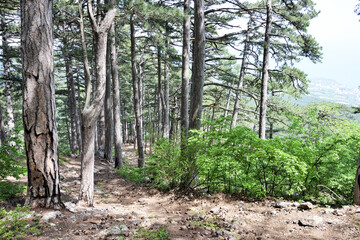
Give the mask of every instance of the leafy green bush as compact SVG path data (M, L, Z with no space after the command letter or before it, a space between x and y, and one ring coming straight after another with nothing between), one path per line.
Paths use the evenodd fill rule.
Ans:
M17 239L22 238L25 234L40 235L41 233L37 227L39 221L35 221L33 224L29 225L24 218L30 214L31 214L30 207L26 206L22 207L18 205L15 210L6 211L3 207L0 210L0 239Z
M120 176L125 178L131 181L138 182L144 182L145 175L144 173L144 169L138 168L128 165L123 165L122 167L118 169L118 172Z
M197 181L193 186L204 188L209 192L219 192L237 193L252 197L263 197L267 196L282 197L293 199L310 199L328 203L350 203L352 198L353 184L358 152L360 147L359 125L334 114L335 110L311 108L304 117L290 117L292 122L285 137L278 137L266 140L259 139L255 132L245 127L228 128L226 119L219 119L213 122L204 121L206 131L193 131L187 141L181 146L170 141L162 140L157 143L154 153L148 160L148 167L144 169L144 173L148 175L156 186L171 188L179 186L184 176L189 172L194 175L193 169L195 165Z

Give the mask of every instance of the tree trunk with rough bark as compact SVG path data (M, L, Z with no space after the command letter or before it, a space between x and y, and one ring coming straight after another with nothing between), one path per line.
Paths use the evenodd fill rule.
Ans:
M108 32L111 25L112 24L116 14L116 9L114 5L107 11L104 18L99 22L96 21L93 13L92 1L88 1L88 11L94 36L96 40L95 52L97 61L96 62L96 82L97 87L92 102L91 99L91 85L90 78L87 78L87 91L85 103L81 116L82 118L82 143L83 151L81 157L81 181L79 199L78 205L93 206L94 184L94 162L95 140L95 124L97 119L104 104L106 73L106 51ZM81 5L81 1L79 0L79 12L82 13ZM83 45L84 56L86 51L86 46ZM83 32L84 30L82 25L81 33L82 31L82 36L84 36ZM87 68L84 72L90 72ZM82 39L83 44L86 40ZM83 22L81 18L79 22ZM84 63L84 65L89 65Z
M115 168L121 167L123 165L122 152L122 128L120 112L120 98L119 83L117 65L117 53L116 46L115 31L115 27L113 23L110 29L111 54L111 70L113 89L113 115L114 129L114 133L115 163Z
M202 109L203 91L204 81L205 59L205 27L204 4L204 0L195 0L194 19L194 43L192 75L191 80L192 82L190 98L189 129L200 129L201 125ZM188 162L185 163L186 168L186 172L182 178L180 188L185 189L189 188L194 182L194 181L198 181L198 177L196 161L195 157L197 149L192 149L191 152L186 151L187 156L185 155L183 160Z
M204 5L204 0L195 0L194 33L195 40L194 41L193 63L192 76L192 84L190 98L190 108L189 129L200 129L201 125L202 108L203 92L204 79L205 59L205 28Z
M190 47L190 16L189 12L190 8L190 0L184 0L184 10L185 18L183 22L183 37L182 60L182 77L181 100L181 133L182 139L187 136L188 132L189 122L188 103L189 99L189 65L190 59L189 61Z
M21 1L21 35L23 91L23 115L25 148L27 160L28 178L28 183L26 203L34 207L63 208L60 196L60 181L58 163L58 138L56 124L54 69L53 60L53 27L52 12L53 2L50 0L36 0L32 1Z
M111 72L110 51L111 53L110 39L108 39L107 60L106 80L105 101L104 109L105 115L105 159L110 162L113 162L113 157L112 153L113 145L113 116L112 107L112 103L111 76Z
M139 84L137 75L136 64L136 59L135 38L135 34L134 17L133 13L130 17L130 21L131 41L131 59L132 73L133 95L134 108L135 118L136 138L138 154L138 167L140 168L144 167L144 161L145 155L144 157L143 138L143 130L141 122L142 115L141 117L139 89Z
M260 105L259 128L259 138L264 139L266 138L266 120L267 102L268 98L267 94L268 88L269 70L270 46L270 39L272 24L272 2L271 0L267 0L266 6L267 10L267 14L265 34L264 47L263 60L262 75L261 94Z

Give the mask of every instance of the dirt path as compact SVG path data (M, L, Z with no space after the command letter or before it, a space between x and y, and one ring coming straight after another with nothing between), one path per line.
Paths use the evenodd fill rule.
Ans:
M183 196L172 193L162 193L153 188L128 181L120 178L113 168L103 161L96 160L95 187L95 208L77 208L74 203L78 195L80 184L79 174L80 168L80 159L72 158L67 158L66 162L61 164L61 168L63 200L70 211L64 210L60 212L39 209L35 211L35 215L47 216L51 219L44 221L43 234L36 239L157 239L259 239L360 239L360 213L355 213L358 209L352 206L334 210L304 204L304 208L311 207L307 210L302 209L296 204L266 200L261 202L246 202L238 200L234 200L224 194L193 196L194 195ZM135 160L135 152L131 146L124 146L126 159ZM26 239L35 239L29 235Z

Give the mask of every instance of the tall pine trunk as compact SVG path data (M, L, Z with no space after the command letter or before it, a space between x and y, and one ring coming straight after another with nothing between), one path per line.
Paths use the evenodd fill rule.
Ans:
M113 160L112 156L113 136L113 120L112 101L112 97L111 92L112 94L111 85L111 72L110 51L111 53L110 39L108 39L107 54L107 60L106 81L105 102L104 108L105 112L105 159L110 162L114 161Z
M58 138L56 124L54 69L53 60L53 31L52 10L53 4L51 0L36 0L34 1L21 1L21 37L23 76L23 115L25 148L27 160L28 178L28 183L26 203L34 207L43 207L58 208L63 207L60 197L60 181L58 163Z
M195 0L194 21L194 27L195 25L194 34L194 44L193 59L192 76L191 78L192 82L190 98L189 129L200 129L201 125L202 109L203 91L204 81L205 59L205 27L204 4L204 0ZM194 180L198 181L197 177L198 177L196 161L196 149L191 149L192 152L187 152L187 159L184 155L183 161L186 161L185 165L187 169L186 168L186 172L182 178L180 186L183 189L190 187Z
M163 137L165 138L169 138L170 128L170 114L169 95L169 69L168 56L167 51L169 50L170 46L169 38L168 33L168 26L166 26L166 31L165 38L166 36L165 43L166 49L165 53L164 70L164 109L163 113L164 117L164 122L163 127L164 125Z
M261 94L260 105L259 128L259 138L264 139L266 138L266 124L267 104L268 97L267 94L268 89L269 69L269 62L270 54L269 50L270 48L270 39L272 23L272 4L271 0L267 0L266 9L267 7L267 16L265 34L264 47L263 60L262 75Z
M113 89L113 111L114 133L114 139L115 157L114 155L115 161L115 168L121 167L123 165L122 152L122 128L120 112L120 89L118 76L117 63L117 54L116 45L115 30L115 26L113 23L110 29L111 60L111 70Z
M76 102L74 84L72 66L72 58L69 56L65 58L66 72L67 85L68 93L68 104L70 115L70 148L73 154L78 150L77 126L78 122L78 115L76 107Z
M141 117L142 119L140 107L141 109L140 103L139 88L140 88L137 75L136 64L136 59L135 38L135 34L134 17L133 13L130 17L130 21L131 41L131 59L132 73L133 95L133 99L135 118L135 126L136 138L138 154L138 167L140 168L144 167L144 161L145 155L144 157L143 136L143 130L141 122Z
M157 96L158 102L157 100L158 106L157 112L158 118L158 135L159 137L163 135L163 103L162 84L162 77L161 50L159 46L157 48L157 65L158 81L157 92Z
M190 47L190 13L189 15L190 7L190 0L184 0L184 10L185 18L183 22L183 37L182 60L182 77L181 100L181 133L182 139L186 137L188 133L189 121L188 105L189 97L189 65L190 59L189 61Z
M194 23L195 27L194 32L195 37L194 44L193 60L192 79L192 84L190 98L190 110L189 129L200 129L201 125L202 108L203 92L204 79L205 59L205 28L204 5L204 0L195 0L195 12Z
M9 135L9 137L14 136L13 132L12 132L15 126L14 113L12 99L12 91L10 81L10 56L8 40L8 36L7 27L5 21L5 16L2 16L1 23L2 27L2 31L3 61L3 74L5 81L5 92L4 90L6 101L7 123L7 128Z

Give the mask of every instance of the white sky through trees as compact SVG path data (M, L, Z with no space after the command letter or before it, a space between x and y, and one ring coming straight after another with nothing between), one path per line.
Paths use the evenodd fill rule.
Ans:
M354 13L355 7L359 2L356 0L313 0L316 4L316 9L321 11L318 17L312 20L309 29L309 33L312 34L323 48L323 56L322 63L313 64L310 60L304 60L296 65L307 74L310 80L315 81L318 79L326 79L333 80L340 84L350 88L357 88L360 84L360 17Z

